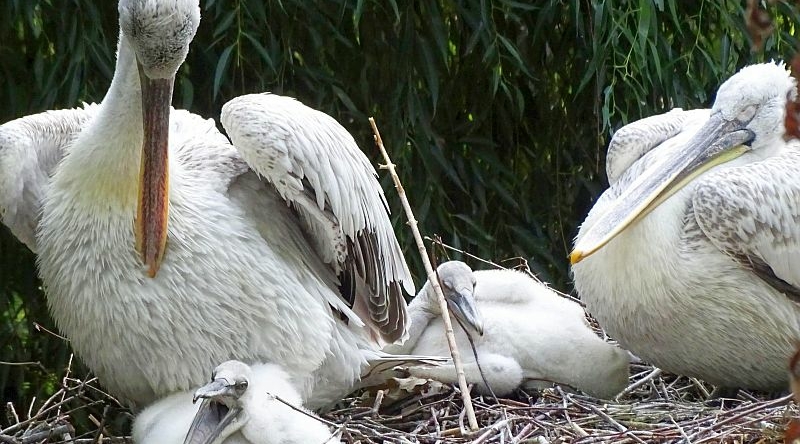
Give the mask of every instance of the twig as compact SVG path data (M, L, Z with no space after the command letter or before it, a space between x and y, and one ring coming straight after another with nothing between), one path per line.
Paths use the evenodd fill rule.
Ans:
M20 422L20 420L15 408L12 402L7 402L6 405L6 412L7 420L11 423L12 419L14 424L16 424Z
M0 365L13 366L39 366L40 368L44 368L41 363L42 362L36 361L16 362L0 361Z
M103 411L102 416L100 421L97 425L97 430L94 437L94 442L97 443L101 442L102 438L106 434L105 427L106 420L110 405L105 405ZM94 417L90 414L90 418L94 421Z
M294 410L318 421L330 427L339 428L339 424L329 421L309 412L304 409L299 408L283 399L279 396L270 393L266 393L269 397L278 401L289 407Z
M614 398L619 399L629 394L638 388L659 376L662 374L662 369L656 368L644 377L630 385Z
M480 444L486 441L492 434L497 432L503 428L512 420L507 418L499 421L490 427L487 428L486 431L473 441L472 444Z
M375 141L386 162L385 168L389 171L408 219L408 223L411 228L422 260L426 270L428 280L438 298L447 338L457 375L460 389L469 425L471 430L478 430L478 425L465 377L460 355L457 347L446 301L430 262L424 242L418 229L417 223L401 182L393 164L386 150L374 119L370 116L369 121L373 129Z
M498 269L507 269L501 265L486 259L482 258L460 249L449 245L441 241L441 239L434 239L428 236L425 236L424 239L432 242L446 249L452 250L457 252L474 260L490 265Z
M525 425L522 430L518 432L514 437L513 435L511 442L514 443L519 443L521 440L526 438L534 427L534 425L530 423L526 425Z
M69 342L69 340L65 337L58 334L46 328L40 324L36 322L33 323L35 329L38 331L43 331L55 337L63 340Z
M793 395L791 394L769 401L757 404L744 409L732 416L716 423L709 427L700 429L691 436L692 439L697 439L699 435L717 430L724 425L737 421L750 414L756 411L779 405L785 404L791 400Z
M65 434L74 432L74 430L70 424L60 424L45 430L34 432L24 436L21 440L21 444L31 444L41 442L44 440L47 442L51 442L51 438L62 436Z
M69 359L67 364L65 376L62 379L62 386L67 388L67 381L70 376L72 369L74 354L70 353ZM61 400L63 404L63 402L67 393L63 392ZM59 406L57 415L60 416L61 414L61 410Z
M371 415L374 417L378 415L380 406L384 397L384 390L378 390L371 410L370 411Z

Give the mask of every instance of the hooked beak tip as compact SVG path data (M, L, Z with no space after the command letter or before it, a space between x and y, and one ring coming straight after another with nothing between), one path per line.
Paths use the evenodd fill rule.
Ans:
M581 250L576 249L571 252L569 256L570 264L574 265L578 263L584 259L584 258L588 256Z

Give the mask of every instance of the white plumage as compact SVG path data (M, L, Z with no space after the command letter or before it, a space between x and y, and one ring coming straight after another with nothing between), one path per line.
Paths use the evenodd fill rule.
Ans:
M85 105L83 108L51 111L12 121L0 126L0 207L0 219L18 239L27 245L32 251L36 252L36 231L40 217L42 204L50 177L63 156L65 147L69 145L96 110L97 105Z
M322 421L303 408L300 395L290 382L289 375L275 364L257 364L250 366L238 361L228 361L219 365L212 373L212 382L194 392L181 392L166 397L152 404L138 414L134 422L132 437L135 443L140 444L338 444L341 442ZM204 398L201 402L194 402L193 398ZM295 408L285 405L281 400L290 404Z
M480 318L483 322L466 322L482 326L483 334L471 333L479 361L489 385L496 395L506 395L519 386L542 387L554 382L570 385L599 398L611 398L625 388L628 381L629 356L627 352L602 340L590 329L581 306L563 297L521 272L510 270L495 270L473 271L463 262L451 261L441 264L437 269L452 316L461 316L464 307L473 304L474 308L466 308L480 314L466 317ZM448 349L438 303L430 285L426 284L408 306L411 323L409 340L401 346L390 346L388 351L439 355L447 353ZM453 321L458 348L465 363L465 377L469 383L475 383L482 394L487 392L464 330ZM456 383L456 373L452 364L428 368L408 367L413 375L452 383Z
M608 168L611 186L600 198L581 227L572 256L576 289L590 312L612 336L638 356L668 371L701 378L719 386L776 389L787 386L786 365L800 335L800 291L800 173L800 146L797 141L784 142L783 119L787 96L794 97L795 84L783 65L771 63L746 67L720 87L712 110L676 111L632 123L616 133L609 147Z
M77 353L113 394L140 406L173 392L189 390L206 380L203 370L231 358L247 362L279 363L298 386L306 404L316 409L342 397L358 379L363 366L381 345L403 339L406 333L406 310L401 287L413 294L412 281L387 215L387 206L374 170L347 131L328 116L289 98L266 94L242 96L223 106L222 120L234 145L217 130L213 121L168 108L174 74L183 61L199 21L199 1L120 0L121 28L115 77L102 103L84 110L60 111L18 119L0 127L0 214L3 222L38 254L39 268L54 319ZM169 145L166 140L165 116L169 115ZM158 239L166 229L166 245Z

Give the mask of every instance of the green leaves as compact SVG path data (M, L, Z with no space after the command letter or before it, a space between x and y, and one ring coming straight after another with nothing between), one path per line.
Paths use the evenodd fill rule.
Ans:
M743 23L742 2L651 0L598 1L430 0L407 2L369 0L332 0L321 2L298 0L204 0L202 23L177 82L174 103L206 117L217 118L223 102L240 94L267 91L293 96L334 116L347 127L376 165L379 161L366 117L374 115L414 206L422 231L478 255L495 259L521 255L560 290L570 288L566 256L577 228L598 194L605 188L604 161L608 137L622 124L675 107L706 107L721 81L746 63L790 56L798 40L793 34L800 20L795 9L781 2L771 8L778 31L767 39L765 54L751 54ZM0 123L27 114L101 100L113 73L117 28L117 2L26 0L0 3ZM47 324L47 310L36 282L32 257L3 230L0 241L0 317L18 316L21 300L26 327L33 320ZM0 338L12 334L19 339L2 345L5 359L29 359L28 355L8 350L35 350L39 335L20 337L18 317L11 323L0 322ZM420 270L394 191L382 177L394 214L395 226L414 269ZM4 382L18 384L20 377L11 375ZM53 343L40 347L52 356Z

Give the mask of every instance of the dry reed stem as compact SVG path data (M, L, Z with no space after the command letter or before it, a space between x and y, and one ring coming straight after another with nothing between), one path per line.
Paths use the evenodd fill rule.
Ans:
M380 167L389 171L405 212L415 240L417 247L426 270L428 280L437 296L445 328L445 332L456 371L470 430L477 431L478 425L471 399L470 391L466 381L460 354L457 347L446 301L439 284L437 276L430 262L426 248L419 230L418 225L399 177L385 147L374 119L370 116L369 121L373 130L375 143L383 156L386 164Z

